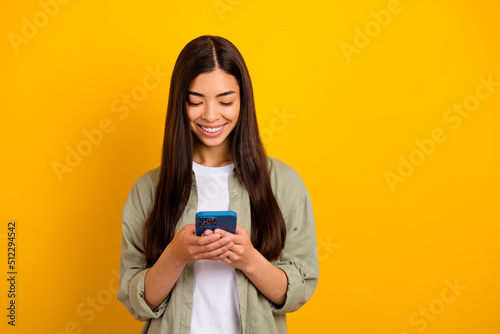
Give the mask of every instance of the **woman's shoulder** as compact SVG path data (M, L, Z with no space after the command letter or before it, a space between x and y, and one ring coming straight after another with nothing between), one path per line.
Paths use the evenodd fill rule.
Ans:
M290 165L279 159L274 157L267 156L268 163L268 167L270 172L271 178L272 179L289 182L295 183L293 185L298 182L302 182L301 178L297 171Z
M157 167L142 173L135 180L131 188L125 204L124 211L131 213L140 218L144 218L152 207L154 197L158 183L160 170L160 166Z
M295 205L309 196L307 189L301 177L294 167L275 157L268 157L268 165L270 174L271 184L276 197L283 203L295 203Z
M158 186L158 182L160 173L160 166L155 167L155 168L148 170L142 174L135 180L134 185L140 189L148 189L155 188Z

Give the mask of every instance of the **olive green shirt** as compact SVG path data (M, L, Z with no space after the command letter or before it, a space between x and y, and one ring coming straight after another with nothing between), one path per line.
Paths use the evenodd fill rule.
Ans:
M311 199L305 185L299 175L293 168L276 158L267 157L273 191L280 207L286 224L286 243L279 259L271 262L286 273L288 284L285 304L279 308L267 299L252 283L241 270L236 269L240 312L240 333L287 333L286 313L298 310L312 295L318 283L319 272L315 225ZM142 227L153 205L153 201L158 182L160 166L141 175L133 184L123 209L120 272L120 282L117 297L137 320L146 322L141 333L189 333L190 329L193 298L194 262L188 262L168 296L153 310L145 303L144 294L145 276L150 267L146 268L143 251L142 236ZM229 179L229 209L237 213L237 223L251 233L251 220L249 196L242 181L233 169ZM194 223L197 210L198 196L196 182L193 171L193 183L188 203L176 227L176 232L186 225Z

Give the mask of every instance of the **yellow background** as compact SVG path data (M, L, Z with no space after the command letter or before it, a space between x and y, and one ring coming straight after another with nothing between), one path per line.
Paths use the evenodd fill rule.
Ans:
M214 0L198 1L70 1L47 10L53 15L40 13L50 0L5 2L0 10L1 142L2 173L0 199L1 333L139 333L141 326L115 298L121 236L121 211L130 188L137 177L159 164L170 77L163 79L126 115L114 112L112 105L125 94L138 93L149 68L171 73L176 58L185 43L203 34L218 34L231 40L243 54L253 80L258 118L268 153L296 168L309 189L315 213L320 261L320 282L310 302L288 317L289 333L382 333L387 334L442 333L500 334L500 275L499 126L500 86L478 88L484 98L460 124L444 120L453 104L473 103L480 78L500 82L499 44L500 6L494 1L431 1L427 0L315 1ZM7 326L7 221L17 220L17 327ZM65 164L67 150L86 146L83 131L97 129L107 118L113 127L86 156L59 180L53 168L54 162ZM419 165L391 186L387 174L397 175L402 160L411 158ZM447 138L423 154L416 141L428 142L436 128ZM357 48L349 56L341 50L347 45ZM448 284L460 284L459 290L449 291ZM36 32L23 26L37 23Z

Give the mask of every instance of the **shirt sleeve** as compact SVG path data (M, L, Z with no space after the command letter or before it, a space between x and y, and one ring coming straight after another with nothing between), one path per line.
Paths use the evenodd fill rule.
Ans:
M142 243L142 227L145 221L144 211L142 206L145 202L144 195L142 199L139 188L136 181L130 192L124 207L122 217L122 235L120 255L120 270L119 289L117 295L118 299L137 320L144 321L153 318L159 318L164 312L170 298L170 293L153 311L147 304L144 299L145 275L150 268L145 268L146 265Z
M288 284L285 302L279 309L275 304L271 303L271 308L273 313L279 315L298 310L304 304L310 299L317 285L319 277L319 270L317 250L315 222L312 207L311 199L302 182L301 185L303 197L299 204L284 218L287 226L287 230L285 246L279 259L272 264L284 271L288 280Z

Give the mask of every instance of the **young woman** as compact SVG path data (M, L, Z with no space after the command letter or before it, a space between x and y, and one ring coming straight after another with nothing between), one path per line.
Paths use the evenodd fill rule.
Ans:
M315 226L311 200L305 185L294 169L278 159L266 155L258 131L251 80L243 58L235 46L223 37L204 35L189 42L179 54L172 74L165 129L161 165L141 175L132 186L123 209L119 299L136 319L146 322L141 333L287 333L286 313L299 309L312 295L319 279ZM235 235L220 229L205 231L202 236L195 236L195 216L198 211L218 211L231 210L237 212L237 227Z

